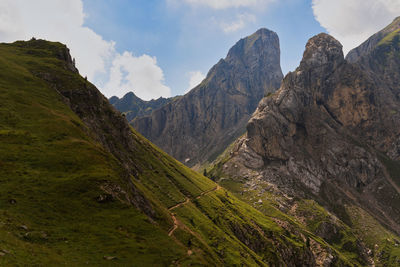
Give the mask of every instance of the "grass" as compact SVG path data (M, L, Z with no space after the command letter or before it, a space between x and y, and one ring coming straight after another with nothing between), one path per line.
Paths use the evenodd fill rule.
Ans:
M400 29L398 29L394 31L385 36L378 44L378 46L381 45L390 45L395 38L398 38L399 32L400 34Z
M102 188L105 184L119 186L123 192L130 192L124 177L124 162L120 161L97 141L87 125L69 108L64 98L53 88L84 91L88 84L79 74L70 71L61 57L66 51L65 45L38 40L9 44L0 44L0 224L0 249L5 255L0 257L0 265L66 265L70 266L129 265L137 266L202 265L218 266L222 264L231 265L264 266L270 263L282 263L289 260L282 251L294 251L299 258L306 251L303 239L286 232L269 218L222 189L203 195L201 194L216 187L215 183L173 159L132 129L132 134L135 150L131 151L124 147L119 148L128 155L140 171L131 181L151 205L156 215L151 219L128 202L122 194L114 198ZM178 229L169 237L168 232L173 224L169 208L188 198L192 201L174 210L180 222ZM38 77L47 77L48 82ZM97 121L103 121L100 114ZM106 201L98 201L106 196ZM96 105L95 101L87 104Z
M399 247L395 243L399 238L396 239L396 235L388 231L374 219L364 211L352 207L351 209L347 207L345 211L349 218L349 224L341 221L313 200L303 199L294 199L292 204L296 203L296 209L288 213L283 213L280 209L282 200L285 201L282 197L267 190L261 190L269 186L260 184L260 188L254 188L250 191L246 186L246 179L232 178L222 172L222 165L228 160L225 156L221 156L213 169L208 172L223 186L235 194L240 199L256 208L265 216L273 221L282 221L288 224L287 229L293 229L288 233L293 232L301 233L309 239L312 239L336 252L342 262L350 266L363 266L367 264L360 256L359 244L363 243L372 250L374 260L377 266L397 266L399 258ZM397 173L398 164L395 162L390 162L386 164L392 176ZM295 239L293 243L304 244L304 241ZM324 227L329 230L327 235L323 232ZM337 232L333 235L328 234L333 231ZM375 250L375 244L378 244L378 249ZM271 229L271 225L267 228Z
M373 256L374 260L378 266L398 266L400 257L400 238L396 235L387 230L380 224L370 215L366 212L359 208L354 206L347 206L346 208L351 215L353 227L352 228L358 236L360 236L362 240L373 252Z
M132 129L132 134L135 150L131 152L124 147L119 148L129 156L140 171L131 181L151 205L156 215L151 219L121 197L98 202L100 196L108 195L101 187L105 184L119 185L123 191L129 192L124 175L124 164L95 140L87 125L66 105L65 100L48 82L38 78L38 73L56 81L56 87L80 90L87 84L81 76L68 70L63 60L59 58L65 49L65 45L37 40L0 45L0 251L5 255L0 257L0 265L39 265L98 266L117 265L150 266L189 265L230 266L242 265L250 266L284 265L289 261L295 261L306 255L308 247L306 240L311 239L325 248L331 249L339 258L338 264L359 265L352 252L343 248L345 241L355 241L344 229L346 238L329 244L312 232L319 227L317 221L302 225L296 219L280 211L272 194L262 196L265 201L255 209L244 202L253 204L261 196L249 191L239 195L243 185L241 181L224 180L223 185L232 190L235 195L224 189L209 191L216 187L215 183L173 159ZM326 213L323 208L304 201L304 212L316 210L315 220L325 220ZM388 262L394 262L397 251L387 244L382 253L388 253ZM169 237L168 232L174 224L170 212L176 213L179 223L177 230ZM167 209L187 199L191 201L171 211ZM282 220L292 225L290 229L280 226L276 219ZM221 174L216 168L211 173Z
M38 49L34 46L27 49L20 43L13 45L0 45L0 167L0 249L10 252L0 259L0 265L79 265L83 264L100 265L107 263L103 256L112 256L120 264L142 264L147 265L168 264L187 252L175 244L163 229L149 221L146 216L133 207L118 201L107 203L98 203L95 198L104 193L99 186L105 181L121 184L120 163L87 135L84 123L64 103L59 95L43 81L33 76L31 69L44 70L50 66L63 73L61 60L54 59L57 49L63 49L63 44L45 42L46 47ZM79 83L80 77L76 75L69 86Z

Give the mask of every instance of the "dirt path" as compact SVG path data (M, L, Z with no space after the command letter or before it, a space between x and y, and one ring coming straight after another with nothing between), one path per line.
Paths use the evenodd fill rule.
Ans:
M170 211L179 207L188 203L190 200L189 198L186 198L185 201L179 203L169 208Z
M173 213L172 212L171 216L173 220L174 225L173 226L171 230L169 230L168 235L171 236L178 227L178 221Z
M196 199L198 199L203 196L211 192L217 191L218 190L222 188L218 185L216 187L210 190L202 192L199 196L196 197Z
M177 219L175 214L171 212L171 217L173 221L173 225L171 229L169 230L168 235L171 236L178 227L179 222ZM169 208L169 211L171 211L183 205L185 205L189 203L190 202L190 198L186 197L185 201L179 203ZM218 184L216 187L210 190L202 192L199 196L196 197L196 199L198 199L203 196L210 193L221 189L221 188Z

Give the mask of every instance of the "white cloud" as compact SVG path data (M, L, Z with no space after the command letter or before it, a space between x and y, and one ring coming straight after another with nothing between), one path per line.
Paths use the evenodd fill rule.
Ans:
M185 92L186 93L188 92L192 89L198 85L203 81L206 76L200 71L193 71L188 73L189 77L189 86Z
M0 42L12 42L16 40L26 40L33 37L65 43L71 49L71 55L76 58L76 64L82 75L87 75L88 79L92 81L101 89L103 82L108 79L109 68L113 61L119 60L122 56L116 51L114 42L105 40L91 29L83 25L86 15L83 10L83 5L82 0L10 0L0 0ZM157 79L152 82L149 81L140 85L154 85L154 88L147 88L154 94L150 97L157 97L165 94L164 86L159 78L159 74L161 70L156 64L156 59L150 60L138 60L138 65L145 61L143 74L149 75L147 79ZM108 97L115 94L122 96L125 92L121 92L120 88L113 88L119 92L106 91L102 90ZM132 66L128 64L127 68L129 73L137 73L140 65L135 66L133 70L128 69ZM117 82L110 80L107 84L117 84ZM164 89L158 94L155 88ZM153 68L149 68L150 64L154 64ZM150 73L151 69L155 73ZM111 79L115 76L110 75Z
M380 30L391 22L395 17L400 15L400 0L334 0L313 0L312 3L313 12L316 19L325 29L342 43L344 47L344 52L346 53L351 49L359 45L373 34Z
M221 22L220 25L221 29L226 33L232 33L242 29L248 24L250 23L254 23L256 21L256 17L254 15L246 13L242 14L238 14L235 20L230 22Z
M276 0L166 0L168 5L175 8L184 7L190 7L189 12L196 16L198 13L202 14L201 19L203 25L208 24L203 22L208 20L208 23L227 34L236 32L245 28L250 24L256 22L258 16L259 16L272 4L279 2ZM200 12L200 8L204 8Z
M263 7L270 3L276 1L274 0L168 0L171 2L180 2L178 1L184 2L193 6L203 6L215 9L239 8L244 7L258 8Z
M105 59L110 58L114 52L114 43L106 41L92 30L83 26L84 19L83 6L81 0L72 0L68 1L60 0L38 0L34 1L14 0L0 0L0 41L5 42L11 42L19 39L26 40L32 37L41 38L54 41L59 41L68 45L72 54L77 60L77 66L80 70L82 74L87 75L90 79L94 78L96 72L105 72Z
M121 55L117 55L112 64L110 75L110 81L105 85L104 92L109 95L115 94L113 95L121 96L128 91L132 91L139 97L145 100L149 100L160 96L167 97L171 97L171 92L170 88L164 85L164 77L163 72L159 66L158 68L156 58L145 55L138 57L133 56L132 53L125 52Z

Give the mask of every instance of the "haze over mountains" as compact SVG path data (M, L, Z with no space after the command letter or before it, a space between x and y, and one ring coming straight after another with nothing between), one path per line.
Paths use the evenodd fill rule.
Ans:
M138 266L400 266L400 18L393 23L344 57L341 44L332 36L320 34L309 39L298 68L283 78L280 66L279 40L277 34L264 28L241 40L211 69L203 82L181 98L142 101L132 93L121 99L113 98L109 101L89 82L80 76L65 45L36 39L0 45L0 265L93 266L111 265ZM195 167L206 166L207 178L179 162ZM150 142L128 124L132 117L132 123Z

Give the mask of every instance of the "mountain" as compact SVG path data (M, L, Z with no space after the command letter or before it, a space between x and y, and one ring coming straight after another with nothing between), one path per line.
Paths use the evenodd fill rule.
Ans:
M195 265L218 266L317 266L328 265L353 266L363 263L364 250L359 246L354 236L345 229L340 231L346 236L346 246L338 247L321 239L306 228L294 217L287 215L271 205L264 205L270 212L266 215L240 200L230 192L170 157L131 128L126 120L90 82L80 76L65 45L41 40L0 44L0 256L0 265L5 266L106 266L110 265L131 266L184 266ZM317 213L309 214L325 214L324 208L319 208Z
M398 266L400 262L400 164L399 157L400 117L399 84L397 80L400 67L399 63L398 26L393 29L393 24L387 28L392 31L378 40L374 37L350 53L346 61L343 56L341 44L331 36L322 33L309 40L299 67L285 77L279 90L273 95L263 98L247 126L247 133L236 141L218 160L208 175L266 214L268 210L253 200L258 199L263 203L272 203L282 211L301 220L310 231L327 241L345 247L346 240L340 229L348 227L366 249L371 257L368 263L386 266ZM310 216L311 211L323 207L329 212L323 216Z
M346 60L353 63L359 61L363 57L369 54L374 51L376 52L377 48L381 45L384 45L390 42L399 33L400 25L400 17L397 17L392 23L383 29L372 36L367 40L357 47L351 50L346 56Z
M358 64L363 70L374 75L375 79L378 79L378 84L385 84L390 90L392 92L384 97L393 99L391 105L396 105L400 100L400 91L399 87L400 81L400 73L399 69L400 63L400 17L398 17L389 25L381 31L374 35L358 47L350 51L346 58L347 61ZM391 147L387 147L383 150L391 150L390 156L399 160L400 141L398 140L394 143L388 145ZM395 109L391 112L393 113Z
M189 166L197 166L214 159L232 142L238 137L244 133L246 124L251 115L255 110L260 99L265 95L273 92L278 88L283 77L280 66L280 53L278 36L273 32L266 29L260 29L255 33L237 42L230 50L226 58L221 60L211 69L202 83L180 98L154 111L151 115L135 119L132 124L138 131L169 154Z
M109 99L109 101L114 107L125 115L128 122L131 122L134 118L149 115L153 112L152 111L161 107L172 101L175 98L165 98L161 97L157 99L153 99L149 101L145 101L136 96L133 92L129 92L121 98L114 96Z

